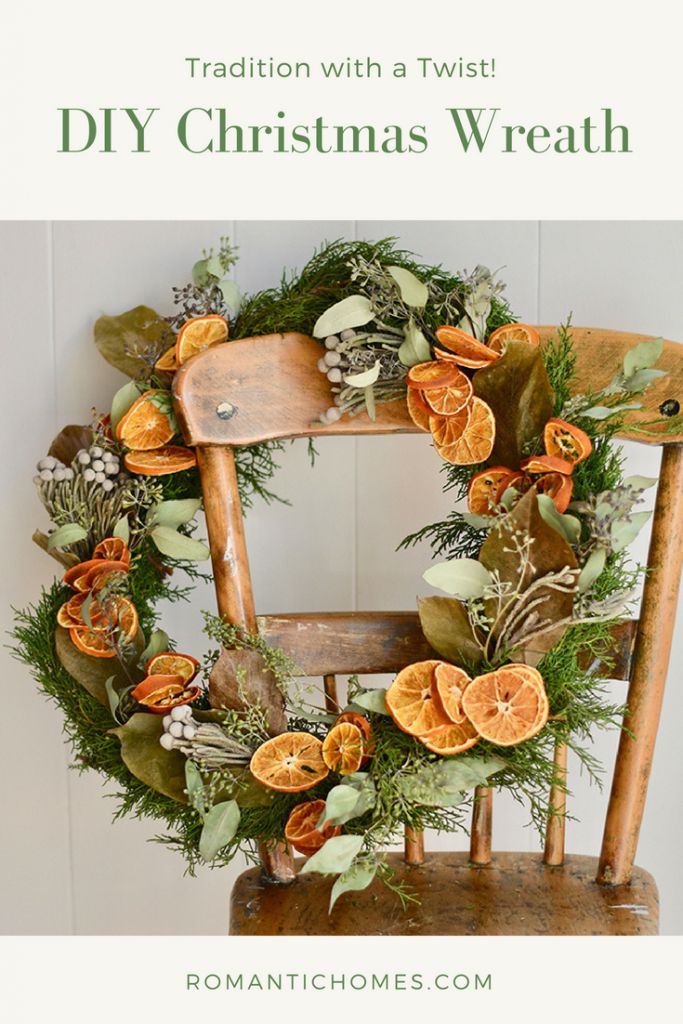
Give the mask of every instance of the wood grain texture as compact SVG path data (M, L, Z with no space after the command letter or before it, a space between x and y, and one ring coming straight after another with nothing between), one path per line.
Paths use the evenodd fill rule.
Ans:
M630 885L610 887L595 884L596 858L571 855L561 869L544 865L540 854L497 853L488 866L472 866L466 853L431 853L422 867L406 866L400 853L387 855L397 880L410 886L422 902L404 911L395 895L376 879L367 891L342 895L330 916L327 911L333 879L311 874L300 876L296 885L285 887L265 883L257 868L241 874L232 893L230 931L232 935L651 935L658 932L658 893L653 878L646 872L636 868Z
M632 676L628 694L626 724L629 731L621 733L603 839L598 880L610 884L619 884L628 881L636 850L645 802L670 655L683 559L683 444L664 449L654 515L648 560L649 570L645 583L636 643Z
M378 404L375 422L364 413L345 417L326 427L317 419L332 403L331 387L325 375L316 368L322 351L321 344L303 334L289 333L237 340L212 347L187 361L176 374L173 384L174 403L186 443L193 445L245 445L276 438L362 434L418 433L418 429L409 417L404 399ZM627 350L648 336L591 328L572 328L572 337L577 359L577 373L573 392L595 391L609 382ZM683 431L668 436L639 434L633 427L658 415L658 406L667 398L683 399L683 348L668 340L658 366L669 374L654 383L640 399L643 407L629 415L628 424L617 436L650 444L669 443L683 440ZM556 327L538 327L543 344L556 334Z

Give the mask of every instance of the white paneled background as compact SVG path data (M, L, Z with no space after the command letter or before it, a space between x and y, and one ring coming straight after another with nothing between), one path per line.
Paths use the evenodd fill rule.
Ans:
M2 630L11 628L10 605L28 604L53 575L54 563L30 543L33 528L47 525L31 481L34 466L61 425L88 421L93 405L104 410L123 378L100 358L91 340L92 323L102 312L116 313L142 302L169 312L172 285L186 282L194 259L226 233L240 246L238 280L246 292L276 283L283 267L299 268L323 240L397 236L401 245L457 271L480 262L501 270L510 303L520 318L532 323L557 323L571 312L575 323L683 338L683 223L619 222L277 222L80 222L0 224L0 330L5 388L0 410L3 466L1 612ZM231 883L242 864L185 878L182 858L149 841L157 832L154 822L127 820L113 823L111 792L98 776L70 771L59 715L37 692L28 672L2 649L2 692L0 931L6 933L192 934L225 932ZM258 610L277 611L413 608L429 553L423 548L395 554L396 543L407 533L447 512L449 500L440 493L439 461L426 437L331 439L320 442L317 466L311 471L302 442L284 452L275 488L292 506L257 506L246 518ZM683 832L683 776L680 753L683 694L680 685L683 619L678 629L638 862L654 873L660 886L663 933L683 934L683 884L679 875ZM568 840L570 851L597 854L607 794L574 774ZM523 809L507 798L496 799L494 842L501 849L536 849L539 844ZM198 590L192 604L169 608L163 621L182 649L203 651L199 609L214 607L209 587ZM657 475L657 449L629 445L628 470ZM611 765L617 736L600 734L594 746L607 767ZM445 846L449 837L429 837L430 846ZM642 537L635 554L644 557L648 538Z

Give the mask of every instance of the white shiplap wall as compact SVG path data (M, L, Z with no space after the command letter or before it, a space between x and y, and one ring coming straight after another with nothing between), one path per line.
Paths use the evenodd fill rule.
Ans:
M184 282L199 252L227 233L240 245L239 281L246 292L275 283L284 267L299 267L324 239L397 236L401 245L456 270L482 262L502 270L512 308L527 322L556 323L573 311L573 322L683 338L683 311L678 294L683 273L683 223L390 222L85 222L0 224L0 325L5 393L0 409L4 472L1 532L5 571L0 574L2 629L11 627L10 604L26 605L52 577L52 563L29 542L33 527L46 524L31 482L34 464L62 424L87 421L93 405L104 410L122 377L101 360L91 341L92 324L101 312L117 312L142 302L167 311L171 285ZM0 933L224 933L230 884L241 865L184 879L182 859L153 843L154 823L130 820L112 823L113 803L98 777L69 771L59 716L37 693L28 672L2 651L3 763L0 779L3 840L0 855ZM404 535L448 510L439 486L438 460L423 436L406 438L330 439L320 443L316 468L311 470L302 443L286 451L275 487L293 506L255 507L246 520L257 605L260 611L412 607L428 557L425 549L395 554L395 546ZM673 934L683 932L683 890L677 867L683 834L683 786L678 743L683 699L676 677L683 646L679 627L638 862L656 874L662 895L662 930ZM568 847L575 852L598 852L606 795L575 776ZM199 609L213 607L211 589L203 586L191 604L169 608L163 621L183 649L202 650ZM499 799L495 808L495 846L534 850L537 841L522 809L511 800ZM628 469L655 475L659 461L655 450L629 445ZM602 735L597 740L596 753L610 765L617 737ZM430 837L432 846L446 846L447 837ZM640 539L636 554L645 555L647 538Z

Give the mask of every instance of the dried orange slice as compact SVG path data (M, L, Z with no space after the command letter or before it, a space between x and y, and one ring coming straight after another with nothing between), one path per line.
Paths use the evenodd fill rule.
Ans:
M429 417L434 413L427 404L424 399L421 391L408 387L406 396L408 412L414 423L422 430L429 432Z
M104 616L104 612L99 606L96 599L91 598L90 592L84 591L76 594L61 606L57 615L57 623L67 629L87 627L82 615L82 607L86 600L90 599L89 616L93 629L97 629Z
M159 372L166 372L175 373L179 367L176 358L176 343L167 349L155 364L155 369Z
M166 409L170 400L167 392L161 389L150 389L139 397L121 419L116 428L116 436L127 448L139 451L153 450L167 444L173 437L176 432L176 427Z
M544 441L546 452L549 456L555 456L568 461L573 465L580 463L589 456L592 451L592 444L590 438L579 428L561 419L552 418L547 423L544 429Z
M310 856L322 847L327 839L340 834L341 827L327 822L320 831L316 826L325 809L325 800L314 800L297 805L290 814L285 827L285 837L293 849L305 856Z
M558 456L542 455L535 455L527 458L520 463L520 469L527 472L537 474L549 472L555 472L570 476L573 470L573 464L569 461Z
M181 365L192 356L215 344L226 340L228 336L228 324L224 317L217 314L208 314L190 319L184 323L179 332L175 348L176 364Z
M502 668L475 678L466 689L463 698L463 708L469 720L482 737L499 746L513 746L535 736L548 721L548 702L542 676L530 666L511 664Z
M471 368L480 368L488 365L499 358L498 353L493 351L463 330L449 325L445 325L436 329L436 336L439 343L455 356L455 361L460 365Z
M458 380L444 388L430 389L423 393L424 400L434 412L441 415L450 416L460 412L471 400L473 391L471 382L465 374L459 373Z
M197 699L202 689L198 686L188 686L182 676L170 674L156 674L148 676L132 690L131 694L136 701L154 714L165 714L172 708L191 703Z
M201 666L198 660L189 655L173 652L165 652L152 656L146 666L146 675L179 675L187 682L192 680Z
M422 735L438 727L450 724L450 720L437 700L434 685L434 670L441 663L437 660L425 660L408 666L400 671L386 693L386 705L396 725L403 731L416 736Z
M461 723L454 723L432 730L429 734L418 737L421 743L430 750L443 756L458 754L472 747L480 738L474 726L466 719Z
M122 562L130 565L130 552L127 545L121 538L115 537L109 537L98 543L92 553L92 560L101 559Z
M118 571L128 573L129 566L123 561L113 561L100 558L94 558L71 567L64 575L63 580L67 585L78 591L86 591L91 589L96 578L104 574Z
M196 464L196 456L192 450L181 446L166 446L153 451L130 451L125 455L124 464L131 473L156 476L165 475L193 468Z
M375 745L370 722L366 717L355 711L346 711L339 715L335 724L340 724L346 722L353 724L359 728L363 736L363 763L367 762L375 753Z
M116 648L108 631L96 631L81 627L70 629L70 637L75 646L82 652L96 658L112 658L116 656Z
M540 338L535 328L525 324L509 324L501 327L492 332L487 341L487 346L492 350L502 355L505 351L509 341L524 341L537 347L540 342Z
M538 493L542 493L551 497L558 512L563 513L565 512L570 502L573 489L573 482L572 477L556 472L540 474L535 483Z
M495 419L492 411L487 403L475 396L463 412L451 417L436 416L430 418L430 427L436 449L443 459L451 464L468 465L485 461L491 454L495 438ZM467 420L463 427L461 416L467 411Z
M107 616L106 627L103 622L95 629L80 627L70 628L70 637L75 646L84 653L94 657L105 658L114 657L117 652L116 648L118 643L122 642L126 643L131 641L137 632L138 628L138 616L134 605L127 599L117 599Z
M255 751L250 763L250 771L260 783L268 788L283 792L299 792L310 788L329 775L329 770L322 757L322 742L316 737L304 732L285 732L265 742Z
M501 486L507 486L506 482L512 479L515 475L514 471L502 466L494 466L479 472L472 477L468 486L467 498L469 511L475 515L489 516L494 513Z
M343 722L333 726L323 742L322 751L323 760L329 769L343 775L352 774L360 768L363 759L364 751L363 734L358 726L349 722Z
M446 662L438 664L434 672L434 689L436 693L437 700L445 714L452 723L461 724L467 719L462 704L462 698L466 688L471 681L470 676L462 669Z
M411 367L407 374L407 381L408 387L424 391L432 389L440 389L458 381L460 374L457 366L436 361L429 361Z
M521 494L525 493L533 483L532 478L526 474L519 471L511 473L508 478L502 480L496 493L495 500L496 505L500 504L506 491L510 488L513 488Z
M128 574L129 570L129 564L124 561L110 561L102 559L95 559L94 563L86 575L77 581L77 589L89 591L92 590L100 590L107 584L112 583L112 577L117 575L124 576Z

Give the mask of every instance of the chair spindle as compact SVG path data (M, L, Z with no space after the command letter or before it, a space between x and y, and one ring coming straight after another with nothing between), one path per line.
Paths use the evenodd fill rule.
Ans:
M563 864L565 855L566 793L565 783L567 771L567 744L558 741L555 746L554 763L554 773L557 781L551 786L549 801L549 815L546 833L544 855L543 859L545 864L551 866L559 866Z
M406 864L413 866L419 866L423 864L425 860L424 841L424 831L418 830L407 827L405 828L404 851L404 859Z
M470 862L477 865L488 865L491 861L493 792L490 787L479 786L475 790L472 812L472 821L470 841Z
M325 706L328 713L336 714L340 711L340 707L338 697L336 678L336 674L325 674L323 678L324 680Z

